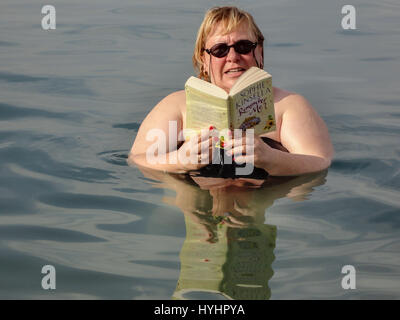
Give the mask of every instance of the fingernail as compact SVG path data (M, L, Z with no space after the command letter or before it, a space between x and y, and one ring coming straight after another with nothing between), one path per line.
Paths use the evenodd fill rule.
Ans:
M215 129L214 126L210 126L209 129L210 131Z

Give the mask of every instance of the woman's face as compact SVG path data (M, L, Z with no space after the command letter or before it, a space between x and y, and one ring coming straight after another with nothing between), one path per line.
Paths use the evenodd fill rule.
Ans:
M246 54L238 54L232 46L225 57L219 58L211 55L211 68L209 68L210 56L207 52L204 52L203 61L205 70L210 74L211 82L228 92L240 76L242 74L248 69L253 66L258 66L253 55L253 50ZM209 36L206 41L205 48L208 49L219 43L224 43L231 45L240 40L249 40L256 43L256 38L247 26L247 24L242 24L233 32L223 35L224 31L222 26L220 23ZM255 55L259 65L262 65L262 48L258 45L255 50Z

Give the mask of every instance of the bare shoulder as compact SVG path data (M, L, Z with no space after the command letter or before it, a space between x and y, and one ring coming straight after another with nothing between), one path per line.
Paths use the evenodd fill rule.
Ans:
M180 91L173 92L166 97L165 99L168 99L176 101L182 101L180 100L185 99L185 90L178 90Z
M289 91L275 87L274 88L274 102L278 107L278 108L282 109L286 111L288 109L293 109L297 107L311 107L311 105L307 100L306 98L299 94L298 93Z
M175 121L179 131L182 127L182 109L185 102L185 91L178 91L170 94L165 97L150 111L142 122L140 126L132 148L130 152L138 154L146 152L149 143L146 138L149 131L153 129L164 131L167 138L169 134L169 127L170 121Z
M294 93L277 87L273 87L274 104L275 103L279 103L284 99Z
M167 111L170 113L174 113L180 111L181 109L185 104L185 93L184 89L179 91L173 92L168 95L159 102L155 107L155 109L162 111Z
M278 114L279 119L281 124L287 124L293 125L310 121L318 121L322 125L322 120L318 114L314 109L309 101L304 97L298 93L285 90L274 87L274 96L275 110Z
M175 121L181 122L182 118L182 110L185 106L185 92L186 91L182 90L171 93L162 99L149 113L143 121L142 126L144 125L147 127L153 127L157 125L164 124L160 127L164 127L165 123L168 124L168 121L177 120Z
M330 160L333 154L333 148L330 141L328 130L325 123L307 99L300 94L276 88L274 91L275 109L280 118L280 127L279 125L281 143L292 153L306 154L320 156Z
M303 120L312 118L321 121L320 117L312 106L310 102L303 96L297 93L277 88L274 88L274 96L275 110L281 125L286 119L286 123L289 119L293 120L297 119L300 123Z
M274 107L275 111L276 125L276 130L262 135L263 136L270 138L276 141L281 142L281 131L283 118L285 114L289 109L293 108L293 105L296 104L296 98L293 100L293 96L297 94L277 87L273 87Z

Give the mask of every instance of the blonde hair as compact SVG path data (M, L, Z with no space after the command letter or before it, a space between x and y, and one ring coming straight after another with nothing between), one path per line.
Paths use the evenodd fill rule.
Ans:
M263 46L264 37L250 14L236 7L227 7L214 7L208 10L206 13L202 23L199 28L193 54L192 60L194 68L198 73L198 77L207 81L210 81L209 75L204 69L204 64L202 59L205 49L205 45L207 38L217 25L217 24L221 22L226 35L227 34L235 30L244 23L248 25L251 32L253 33L257 40L258 45Z

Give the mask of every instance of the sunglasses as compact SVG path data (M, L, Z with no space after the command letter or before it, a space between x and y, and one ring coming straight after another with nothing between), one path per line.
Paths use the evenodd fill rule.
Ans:
M225 57L229 52L230 48L233 47L235 51L239 54L247 54L251 52L257 45L257 42L252 42L249 40L240 40L232 45L228 45L225 43L219 43L215 45L209 49L204 49L207 53L216 57L219 58Z

